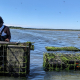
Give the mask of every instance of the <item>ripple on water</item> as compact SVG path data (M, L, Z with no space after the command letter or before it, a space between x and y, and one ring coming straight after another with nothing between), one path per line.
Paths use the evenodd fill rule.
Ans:
M57 47L68 46L73 46L79 48L80 48L80 43L79 45L80 41L80 38L77 37L77 33L78 35L80 32L72 31L48 31L32 30L17 30L19 31L15 30L11 30L12 40L12 41L17 42L19 40L21 41L19 42L24 42L28 41L35 42L34 45L34 49L35 49L34 51L30 51L30 74L28 78L26 79L29 80L68 80L66 79L71 80L71 79L74 80L80 80L79 74L80 76L80 72L54 72L56 71L50 72L46 72L44 71L42 65L43 67L43 52L49 52L47 51L46 51L45 46L53 46ZM68 52L64 52L64 51L61 53L70 53ZM74 53L73 51L72 53Z

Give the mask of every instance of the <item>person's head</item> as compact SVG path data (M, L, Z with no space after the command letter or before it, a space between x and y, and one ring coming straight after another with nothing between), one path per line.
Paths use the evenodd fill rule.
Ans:
M0 15L0 27L2 27L3 23L4 23L2 17Z

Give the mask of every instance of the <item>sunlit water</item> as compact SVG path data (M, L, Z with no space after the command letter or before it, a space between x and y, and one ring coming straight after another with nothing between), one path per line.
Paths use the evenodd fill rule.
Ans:
M46 52L50 52L45 49L45 46L52 46L59 47L68 46L72 46L76 47L80 49L80 38L78 38L78 34L80 34L80 32L78 31L52 31L36 30L21 30L11 29L10 32L11 30L12 39L11 37L11 42L19 42L17 41L23 42L32 41L30 42L35 42L34 45L34 52L32 49L30 52L30 73L27 79L26 77L24 80L76 80L80 80L80 71L76 71L62 72L58 72L54 71L50 72L45 72L43 69L43 54ZM22 80L24 79L17 78L8 77L4 78L0 78L2 80L6 79L7 80ZM75 53L73 52L69 52L61 51L64 53ZM53 51L49 51L51 52ZM58 50L57 52L59 52Z

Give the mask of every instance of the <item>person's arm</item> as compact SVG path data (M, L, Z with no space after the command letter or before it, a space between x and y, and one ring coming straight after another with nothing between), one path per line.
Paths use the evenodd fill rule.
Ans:
M6 29L7 39L4 40L7 41L9 42L11 38L11 35L10 30L7 26Z

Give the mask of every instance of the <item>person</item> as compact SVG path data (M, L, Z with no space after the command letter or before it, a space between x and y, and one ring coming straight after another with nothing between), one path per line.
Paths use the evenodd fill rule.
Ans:
M3 25L4 22L3 21L2 17L0 15L0 41L5 41L10 42L11 36L10 30L8 26Z

